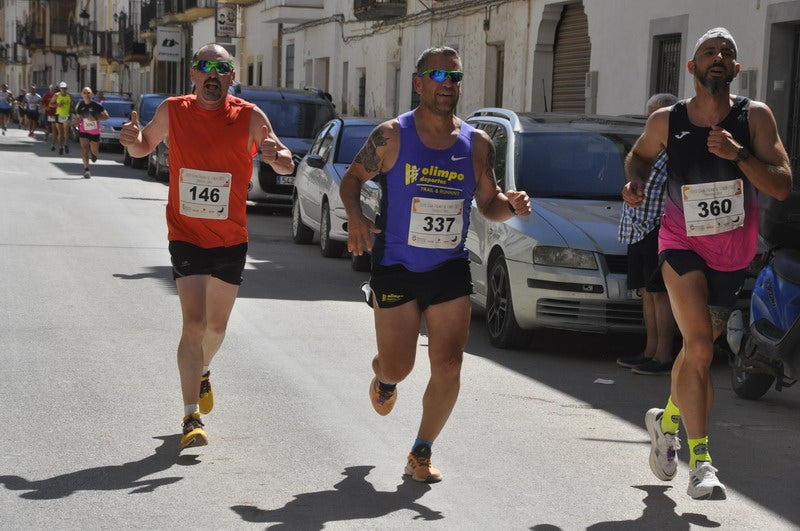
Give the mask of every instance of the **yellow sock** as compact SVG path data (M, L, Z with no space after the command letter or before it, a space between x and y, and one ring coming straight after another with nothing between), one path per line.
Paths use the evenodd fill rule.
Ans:
M680 409L672 402L671 397L668 400L661 418L661 428L664 433L674 434L678 432L680 421Z
M696 461L706 461L711 463L712 459L708 450L708 436L693 439L692 438L688 439L690 454L690 468L696 468Z

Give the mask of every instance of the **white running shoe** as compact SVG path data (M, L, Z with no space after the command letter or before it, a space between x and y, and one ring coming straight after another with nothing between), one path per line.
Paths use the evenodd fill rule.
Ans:
M696 467L690 471L689 484L687 490L687 494L694 499L701 500L722 500L726 499L726 489L716 476L717 469L712 466L711 463L704 461L698 461Z
M665 481L669 481L673 479L677 470L677 450L680 449L680 441L677 434L665 434L662 430L660 421L664 410L659 408L653 408L647 411L645 418L646 427L651 439L651 448L649 460L650 467L655 476L659 479Z

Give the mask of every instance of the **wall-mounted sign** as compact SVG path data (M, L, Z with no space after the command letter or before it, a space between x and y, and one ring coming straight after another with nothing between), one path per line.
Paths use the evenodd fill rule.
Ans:
M182 32L181 27L171 26L158 26L156 36L157 40L156 44L157 50L157 60L171 62L180 62L183 55Z
M235 5L223 4L217 3L216 14L216 37L238 37L237 32L237 6Z

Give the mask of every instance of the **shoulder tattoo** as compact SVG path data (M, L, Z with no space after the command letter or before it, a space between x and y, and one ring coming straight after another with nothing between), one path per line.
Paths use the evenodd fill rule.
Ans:
M377 148L386 146L388 142L381 129L376 129L370 136L365 144L353 160L362 165L370 173L377 173L380 169L380 159L377 154Z

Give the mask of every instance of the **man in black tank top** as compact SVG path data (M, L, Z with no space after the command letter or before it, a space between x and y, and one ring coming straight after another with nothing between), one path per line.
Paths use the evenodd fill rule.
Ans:
M624 201L635 208L642 202L643 183L657 154L666 148L668 155L667 202L659 236L659 261L676 321L683 337L683 347L673 366L670 396L664 409L651 408L644 419L651 439L650 468L659 479L672 480L677 471L678 430L681 419L687 434L691 469L687 493L694 499L725 499L725 486L717 479L708 448L708 427L714 394L709 369L714 353L714 342L724 329L746 266L755 254L757 231L756 191L784 200L791 190L791 169L770 108L763 103L730 95L730 83L740 71L735 40L726 28L714 28L701 35L686 66L694 78L695 96L651 115L644 131L626 160L627 185L623 191Z

